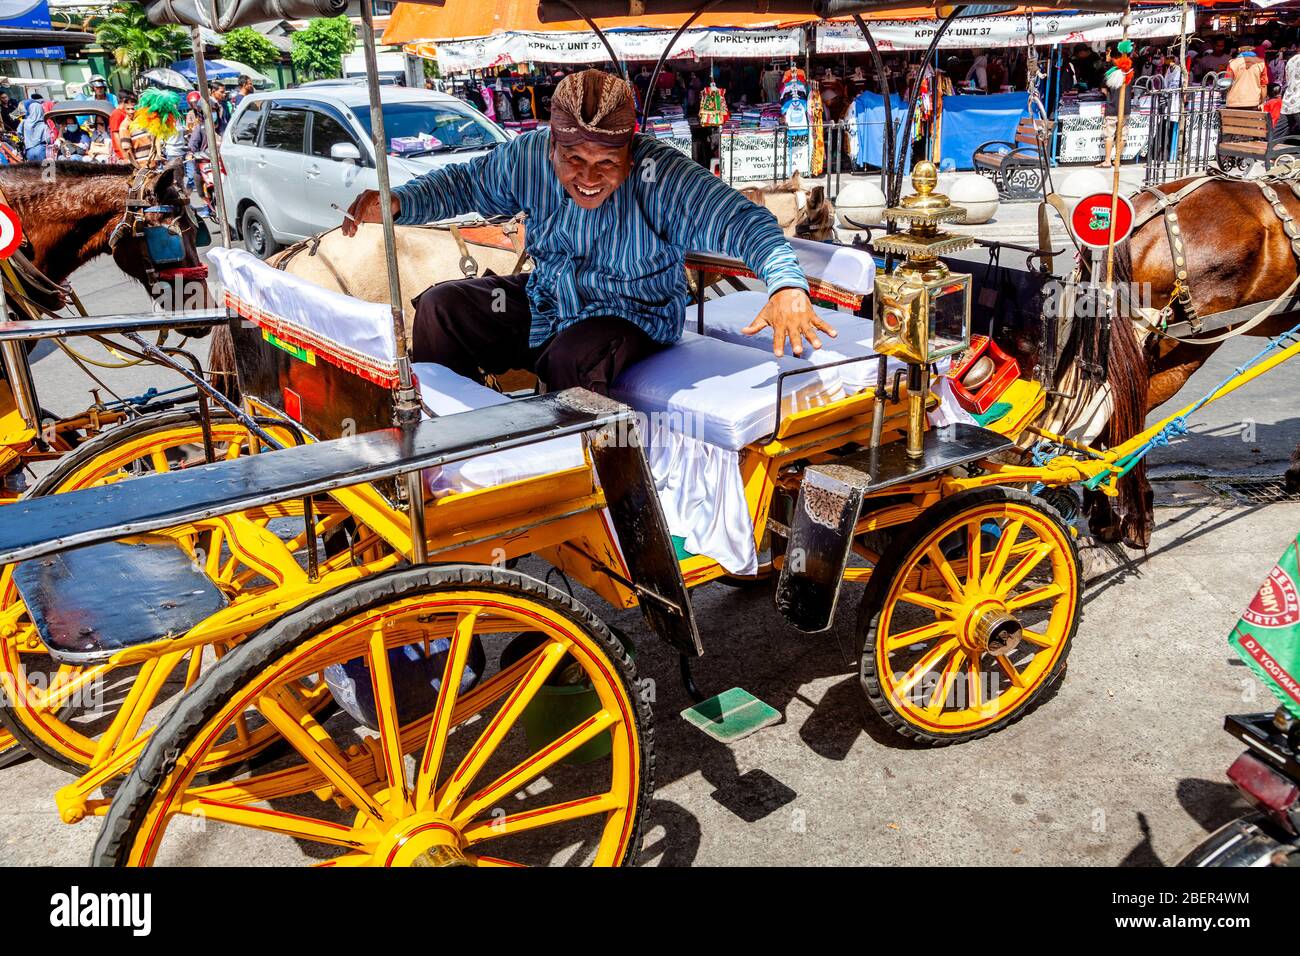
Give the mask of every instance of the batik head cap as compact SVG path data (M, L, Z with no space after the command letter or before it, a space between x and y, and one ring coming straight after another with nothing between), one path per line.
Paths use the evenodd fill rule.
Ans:
M567 76L558 84L552 97L550 126L552 138L559 144L571 146L584 141L614 147L628 145L636 130L634 97L630 85L621 78L597 69L588 69Z

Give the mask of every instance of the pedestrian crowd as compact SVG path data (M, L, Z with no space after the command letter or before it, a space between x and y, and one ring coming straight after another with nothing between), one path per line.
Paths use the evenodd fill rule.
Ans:
M48 116L55 103L38 93L17 100L7 91L0 91L0 119L6 139L0 143L0 163L55 159L105 163L130 161L150 156L156 145L165 160L180 160L184 165L189 189L203 186L208 144L203 114L203 98L198 91L190 91L183 104L184 117L173 137L157 145L150 134L132 127L139 99L133 91L111 92L103 75L91 75L83 90L69 89L70 99L101 103L101 108L82 115L67 115L55 120ZM209 81L207 101L211 108L214 129L219 141L238 103L255 88L250 76L240 75L233 95L221 81ZM211 211L203 206L199 214L208 215ZM197 190L208 199L206 189Z

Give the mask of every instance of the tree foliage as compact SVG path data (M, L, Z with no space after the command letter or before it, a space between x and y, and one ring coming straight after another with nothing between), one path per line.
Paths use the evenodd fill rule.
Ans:
M148 21L143 6L134 2L123 2L115 5L95 29L96 39L112 56L119 68L131 75L133 79L141 73L150 69L168 66L176 60L185 58L190 53L190 39L185 30L175 26L155 26Z
M347 16L313 19L307 28L291 35L291 59L295 69L320 78L331 78L339 76L342 71L342 57L353 49L356 39L356 30Z
M230 31L224 35L220 49L221 57L243 63L257 70L261 70L276 64L280 58L279 50L262 34L249 27L241 27Z

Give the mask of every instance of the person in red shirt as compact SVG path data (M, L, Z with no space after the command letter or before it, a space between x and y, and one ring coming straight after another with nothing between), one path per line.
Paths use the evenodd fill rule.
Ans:
M128 161L128 154L122 143L122 139L124 135L129 139L129 125L134 113L136 104L136 96L128 91L120 95L118 105L111 114L109 120L109 131L115 157L119 160Z

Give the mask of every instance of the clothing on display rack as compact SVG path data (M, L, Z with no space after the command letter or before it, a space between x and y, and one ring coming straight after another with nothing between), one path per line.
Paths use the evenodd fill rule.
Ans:
M820 176L824 170L825 158L825 148L823 122L823 104L819 90L814 86L809 97L809 112L811 123L812 153L810 174L814 176Z
M702 91L700 99L699 118L700 126L721 126L726 123L730 115L725 96L725 90L712 83Z

